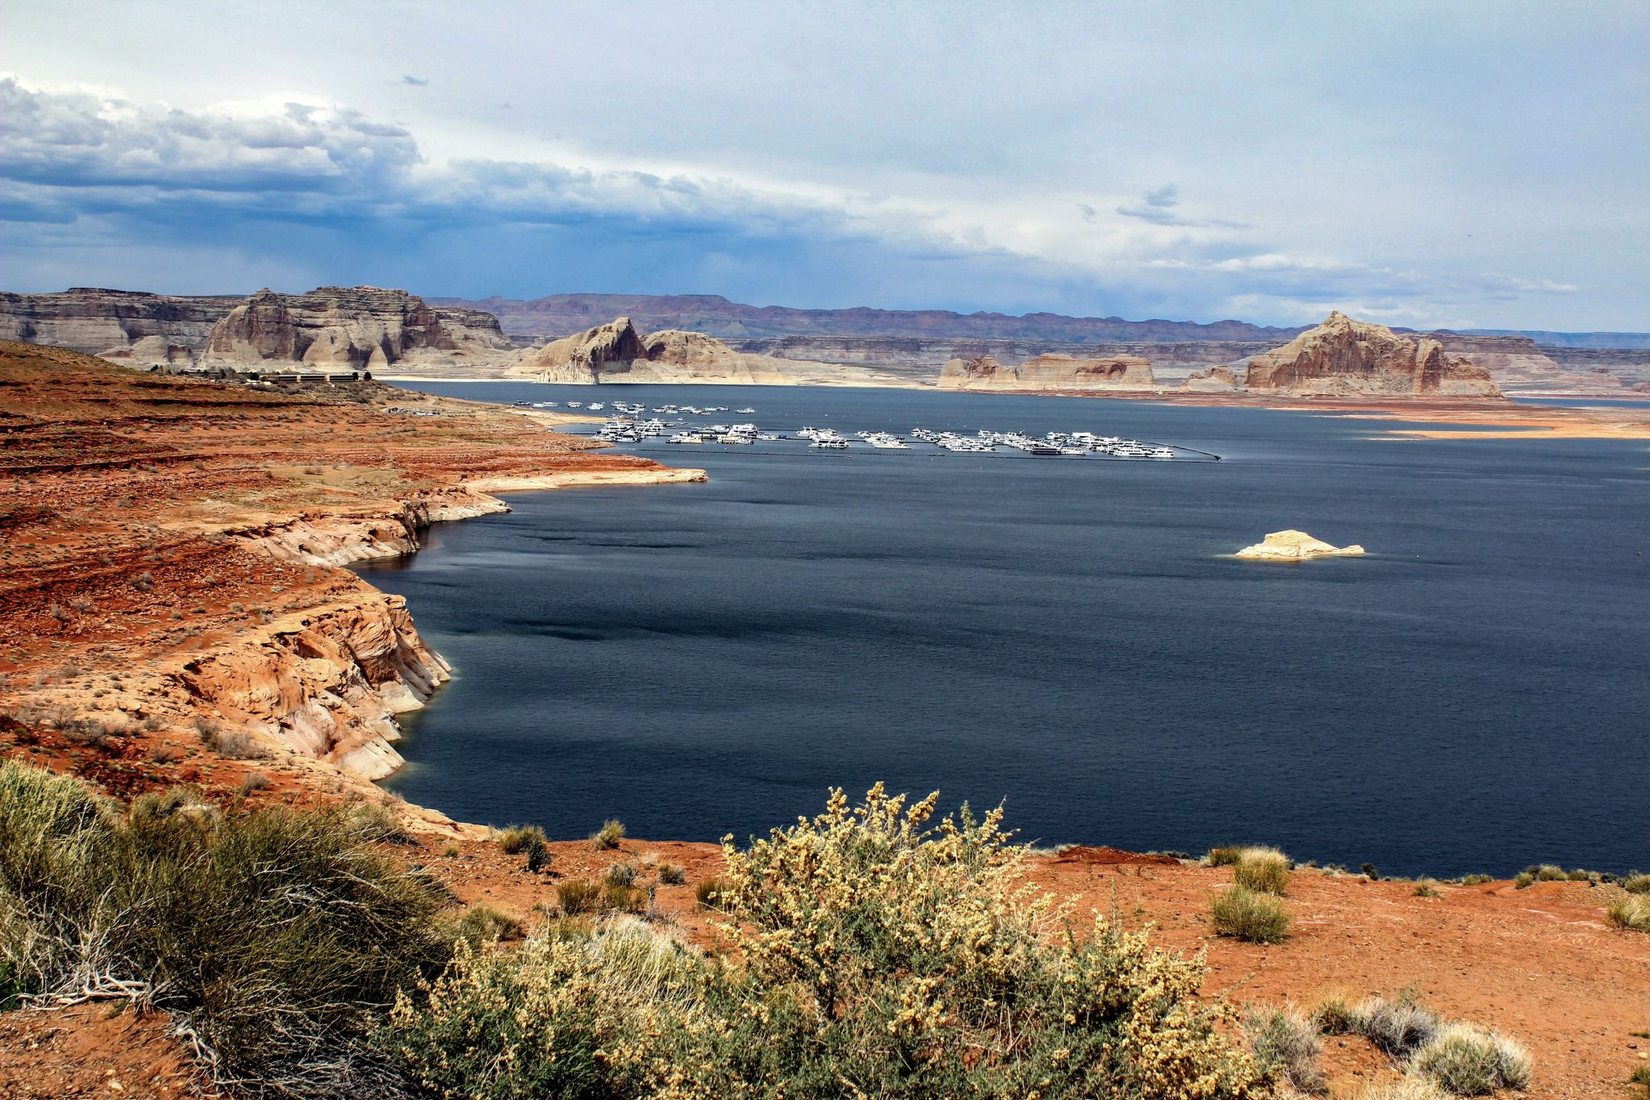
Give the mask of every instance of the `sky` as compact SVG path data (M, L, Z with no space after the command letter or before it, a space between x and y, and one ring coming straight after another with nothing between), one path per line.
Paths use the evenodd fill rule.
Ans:
M1335 309L1388 325L1650 331L1650 2L1002 2L466 3L0 0L0 290L106 286L176 293L240 293L368 283L438 296L526 298L572 292L719 294L759 306L919 308L1305 324Z

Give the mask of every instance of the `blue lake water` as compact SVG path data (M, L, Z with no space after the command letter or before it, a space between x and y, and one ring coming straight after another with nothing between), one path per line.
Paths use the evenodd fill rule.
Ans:
M1222 455L1220 463L1091 459L652 444L624 449L709 470L710 483L513 495L513 514L437 527L415 558L361 570L374 585L406 595L423 634L458 671L426 711L406 719L408 768L387 785L467 821L541 823L555 836L581 835L618 816L635 836L709 840L757 833L822 807L829 786L861 792L874 781L984 808L1004 800L1024 839L1196 852L1223 842L1275 842L1299 859L1374 865L1386 873L1508 872L1539 860L1611 870L1650 869L1650 448L1618 441L1413 441L1378 437L1384 423L1253 409L1173 407L1128 401L870 390L424 383L415 388L492 400L625 400L755 407L748 419L773 428L1087 430L1177 444ZM1231 551L1289 526L1370 549L1370 557L1289 566L1235 561Z

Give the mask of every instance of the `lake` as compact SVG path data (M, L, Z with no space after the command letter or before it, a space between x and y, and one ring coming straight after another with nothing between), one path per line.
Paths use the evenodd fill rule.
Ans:
M1219 463L880 451L810 452L803 445L622 447L710 473L708 484L514 494L512 514L435 527L420 555L360 569L372 584L406 596L424 637L454 663L457 675L424 712L405 717L407 768L386 785L465 821L541 823L553 836L579 836L618 816L635 836L697 840L754 834L822 808L830 786L861 792L874 781L982 809L1002 801L1024 840L1199 853L1215 843L1266 842L1306 859L1403 874L1508 873L1538 860L1607 870L1650 869L1650 674L1650 454L1642 442L1561 440L1398 440L1379 436L1392 423L1266 410L1167 406L1135 401L852 389L408 383L409 388L489 400L616 400L756 408L712 417L776 428L1071 430L1135 437L1220 454ZM1232 551L1291 526L1370 556L1285 565L1236 561Z

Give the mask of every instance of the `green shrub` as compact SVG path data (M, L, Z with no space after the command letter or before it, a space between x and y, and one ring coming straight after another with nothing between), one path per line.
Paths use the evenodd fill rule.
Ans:
M541 827L534 825L514 825L499 831L496 836L499 846L504 853L513 855L526 853L533 844L544 844L547 838Z
M1234 880L1238 885L1253 891L1281 896L1286 893L1291 864L1287 856L1273 849L1265 848L1248 848L1243 850L1234 866Z
M457 938L473 945L496 941L521 939L524 931L522 921L485 905L478 905L470 908L456 925L455 934Z
M685 870L679 864L664 862L657 866L657 876L660 883L668 885L682 885L686 880Z
M1019 883L1020 850L1005 843L998 812L977 823L965 813L929 829L934 798L910 805L876 787L857 808L835 791L826 813L737 850L725 845L726 881L713 895L728 911L726 958L708 959L634 920L617 917L582 935L538 933L515 952L462 949L441 980L396 1004L385 1044L416 1085L440 1096L496 1100L532 1096L792 1097L1048 1098L1150 1096L1257 1097L1269 1091L1264 1074L1217 1027L1224 1015L1199 1001L1200 964L1151 949L1145 936L1098 922L1087 935L1059 934L1052 905Z
M1411 1064L1415 1071L1437 1083L1445 1091L1458 1096L1488 1096L1501 1088L1523 1089L1528 1083L1530 1071L1529 1055L1516 1042L1488 1031L1462 1024L1449 1024L1414 1053Z
M608 882L601 889L601 905L603 909L613 912L639 914L645 912L652 897L646 889L619 883Z
M1323 1036L1338 1036L1358 1032L1358 1018L1355 1009L1343 996L1329 996L1319 1003L1312 1011L1310 1018L1312 1023Z
M374 1086L377 1062L365 1052L370 1016L388 1006L399 986L443 964L449 948L434 917L443 899L433 884L390 863L370 846L357 817L345 808L301 813L275 807L227 817L183 790L142 796L123 814L76 782L7 762L0 771L0 955L19 990L34 993L121 988L179 1016L209 1053L217 1076L256 1091L265 1082L295 1094Z
M1258 1067L1275 1078L1281 1078L1300 1091L1317 1094L1327 1091L1327 1078L1318 1063L1321 1050L1316 1024L1292 1010L1267 1009L1245 1015L1243 1027Z
M637 876L637 869L635 865L630 863L616 863L608 866L603 876L604 885L610 886L629 887L635 883Z
M1292 921L1284 905L1273 896L1256 892L1238 884L1216 893L1211 904L1211 913L1216 933L1249 942L1265 944L1280 944L1289 937Z
M1530 867L1519 873L1514 880L1516 886L1521 889L1536 882L1565 881L1570 877L1560 866L1549 864L1543 864Z
M549 866L550 858L546 835L540 827L532 825L516 825L500 831L497 838L501 848L507 854L526 854L525 868L532 873L537 873Z
M1641 1065L1635 1069L1629 1078L1629 1084L1642 1086L1646 1091L1646 1095L1650 1097L1650 1066Z
M1222 846L1210 849L1204 858L1204 862L1210 867L1218 867L1235 865L1239 860L1244 849L1238 846Z
M1617 899L1607 907L1606 912L1609 921L1622 929L1644 933L1650 933L1650 895L1629 895Z
M614 819L608 819L591 837L592 846L597 850L611 850L619 848L620 844L626 834L625 827L621 821Z
M579 915L598 911L601 905L602 887L588 879L566 880L557 885L558 904L564 914L571 915Z
M1417 882L1413 889L1413 896L1427 898L1442 898L1443 894L1437 881L1432 879L1422 879Z
M1486 884L1495 881L1491 875L1480 873L1474 873L1462 876L1454 881L1463 886L1473 886Z

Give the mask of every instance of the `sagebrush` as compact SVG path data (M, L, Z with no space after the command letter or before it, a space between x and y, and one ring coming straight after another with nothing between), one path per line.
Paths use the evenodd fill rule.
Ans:
M1050 900L1021 886L1016 866L1024 851L1008 842L997 811L976 822L965 810L930 827L934 797L912 804L875 786L858 807L835 791L825 813L740 849L725 844L726 873L714 893L731 953L707 958L633 918L614 918L585 933L546 929L513 953L462 948L445 976L397 1002L385 1043L415 1082L438 1095L496 1100L525 1096L826 1097L1256 1097L1270 1093L1269 1076L1219 1027L1225 1012L1198 999L1202 965L1149 947L1146 936L1100 921L1085 931L1067 927Z

